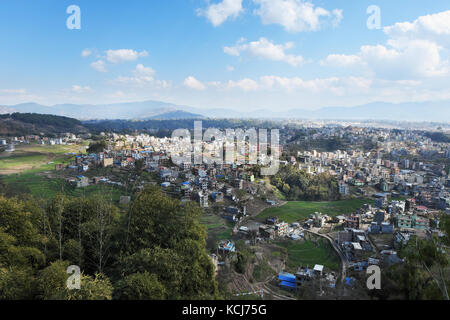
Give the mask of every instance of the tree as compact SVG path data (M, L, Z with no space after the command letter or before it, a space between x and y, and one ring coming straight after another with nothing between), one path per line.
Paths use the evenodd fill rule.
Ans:
M62 261L63 255L64 225L65 227L65 216L64 211L66 203L66 198L62 195L57 195L51 202L48 209L48 215L50 223L51 228L51 232L55 232L58 243L58 252L59 260Z
M119 220L118 218L119 214L117 208L107 203L102 197L96 200L91 200L91 209L93 210L92 219L86 222L82 225L83 241L86 254L86 259L88 264L93 265L98 273L103 273L105 265L106 265L110 256L110 250L113 243L112 238Z
M67 290L67 300L112 300L113 287L108 277L103 274L96 273L94 277L87 275L81 275L81 285L80 290Z
M107 147L107 144L105 140L101 140L103 141L93 142L91 142L88 149L87 150L88 153L100 153L104 151Z
M0 300L26 300L33 299L35 291L35 283L33 275L33 272L31 268L22 268L16 267L8 268L4 268L0 266Z
M428 297L424 294L428 292L435 295L431 286L435 286L441 293L441 298L448 300L449 298L447 288L447 280L444 275L444 269L449 264L444 250L442 246L442 242L434 238L429 240L412 237L407 246L401 249L400 254L405 260L398 274L398 281L409 299L424 299Z
M31 212L26 210L24 202L19 201L17 198L13 198L7 199L0 195L0 225L4 231L15 238L18 245L33 245L40 241L39 240L38 230L35 225L33 225Z
M159 282L157 277L155 274L151 274L146 271L143 273L137 273L127 276L117 284L116 289L116 298L122 300L163 300L166 296L166 291L164 286Z
M39 299L50 300L62 300L66 298L67 291L66 282L69 276L66 272L69 265L68 261L55 261L47 267L41 271L40 271L37 279L38 295Z
M338 200L340 196L339 193L338 183L335 178L326 173L323 173L315 175L308 174L306 171L297 169L292 166L283 166L276 175L271 178L271 182L286 196L288 200L305 200L309 201Z
M68 289L66 283L69 276L66 272L69 265L68 261L56 261L40 272L37 281L38 285L39 298L46 300L111 300L113 288L109 280L105 275L97 274L93 277L83 274L81 276L81 284L80 289Z
M0 197L0 299L99 300L112 299L114 290L114 297L122 299L210 299L218 297L217 283L214 278L214 266L205 249L206 229L198 222L201 210L196 203L183 204L178 200L169 198L156 188L148 188L138 195L126 215L120 216L118 208L103 198L74 198L58 195L45 205L34 201ZM82 271L80 290L68 290L66 282L68 278L67 266L77 263Z
M445 300L449 300L449 297L446 283L448 280L444 275L443 269L448 265L448 260L444 249L441 242L433 238L429 240L416 241L416 249L418 254L409 256L413 259L417 259L417 262L421 264L435 283L441 292ZM433 266L438 269L436 273L432 271Z
M129 275L150 270L157 276L159 282L163 284L166 289L166 295L168 299L211 298L217 296L217 285L214 279L214 267L205 250L205 243L206 233L204 227L200 225L198 220L201 210L197 204L189 203L184 204L177 200L169 198L158 189L154 187L149 187L142 192L133 203L124 222L126 223L126 237L122 267L122 273Z
M145 160L143 159L137 159L135 162L135 170L137 175L138 175L144 170L145 166Z

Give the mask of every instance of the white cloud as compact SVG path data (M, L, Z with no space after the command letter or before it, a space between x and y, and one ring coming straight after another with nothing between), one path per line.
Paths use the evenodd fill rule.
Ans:
M391 40L388 45L370 45L362 46L358 55L348 55L332 54L319 63L324 66L343 67L363 67L363 70L369 71L374 76L391 80L399 79L403 80L408 79L443 75L448 73L448 66L446 62L441 60L438 46L432 42L420 40L399 43Z
M120 85L124 85L143 88L144 87L150 87L161 88L163 89L171 87L171 83L169 81L163 80L157 80L152 77L145 76L143 77L132 77L120 76L115 79L110 81L111 84Z
M243 12L242 0L222 0L220 3L210 4L207 8L203 9L197 9L197 15L204 16L216 27L220 25L225 22L229 18L236 18L239 14Z
M300 94L301 92L315 94L322 92L327 92L340 96L346 93L367 92L371 88L372 80L361 77L349 77L341 78L337 77L321 78L306 80L299 77L283 77L272 75L267 75L256 79L246 78L238 80L231 80L224 82L215 81L204 84L192 77L185 78L184 86L199 90L203 90L211 88L222 90L227 90L238 89L244 92L259 92L264 94L270 91L278 91L286 93L293 93Z
M292 42L290 42L283 44L274 44L273 42L262 37L257 41L250 42L246 43L244 39L241 39L235 46L231 47L224 47L224 53L234 56L240 56L242 52L251 56L258 57L264 59L275 61L283 61L288 63L293 66L297 66L301 65L304 61L303 57L299 55L297 56L285 53L285 50L291 49L294 45Z
M236 69L232 66L227 66L226 69L227 71L231 72L235 70Z
M44 98L35 94L29 92L25 89L19 88L21 89L11 89L0 89L0 105L13 105L21 103L26 103L31 101L39 103L44 102ZM5 111L9 112L7 107Z
M103 60L99 60L90 64L91 67L95 70L99 72L107 72L105 65L105 62Z
M370 45L362 46L358 55L340 55L336 54L330 55L320 64L342 67L359 66L363 66L375 76L381 78L394 80L397 79L401 80L444 75L449 73L448 61L442 61L439 46L434 42L423 40L413 40L403 41L389 40L387 45Z
M122 91L120 90L115 91L114 93L107 95L109 98L117 99L121 99L126 98L126 94Z
M148 67L144 67L144 65L140 64L138 64L133 72L135 75L142 76L148 76L153 77L155 74L156 73L152 68Z
M144 87L163 88L167 88L171 87L171 82L164 80L158 80L153 77L156 73L152 68L146 67L142 64L138 64L135 69L131 70L134 76L129 77L125 76L120 76L113 80L109 81L109 83L117 85L124 85L143 88Z
M365 46L361 47L360 55L362 59L377 76L389 79L406 79L428 77L442 75L448 72L445 62L441 60L439 47L435 43L424 40L414 40L405 42L389 41L388 47L382 45L372 46Z
M86 93L93 92L93 91L89 86L85 86L73 85L71 90L76 93Z
M26 89L0 89L0 93L3 94L24 94L26 93Z
M146 51L138 52L134 50L130 49L121 49L117 50L107 50L106 53L106 60L112 63L118 63L137 60L140 57L144 57L148 56L148 52Z
M343 10L341 9L334 9L332 12L333 16L334 14L334 20L333 18L332 23L333 27L338 27L343 18Z
M281 90L292 93L298 93L303 92L316 94L326 92L339 96L352 92L366 92L371 88L372 81L368 79L359 77L347 77L341 78L337 77L319 78L307 80L297 77L283 77L271 75L272 76L264 76L259 79L261 90Z
M92 53L93 52L89 49L84 49L81 54L82 57L87 57L91 55Z
M359 52L351 55L331 54L326 59L321 61L321 65L340 67L348 67L355 66L362 67L361 71L381 79L392 80L414 80L448 75L450 71L448 55L442 53L450 48L450 10L436 14L420 17L412 22L402 22L384 28L385 34L389 36L386 44L369 45L361 46Z
M342 67L347 67L356 65L361 63L361 58L357 55L332 54L329 54L325 60L320 61L321 66Z
M202 91L206 89L206 86L201 82L192 76L190 76L185 79L183 84L185 87L199 91Z
M450 33L450 10L425 16L422 16L412 22L403 22L395 23L394 25L386 27L382 30L390 37L396 39L403 38L414 39L437 40L443 40L448 43L450 43L449 39Z
M227 88L231 89L234 88L238 88L244 91L255 91L259 89L259 84L255 80L247 78L237 81L230 80L227 84Z
M263 24L278 24L282 26L288 31L294 32L315 31L319 30L324 23L321 19L322 17L326 17L332 25L336 27L342 19L342 10L338 9L335 9L331 12L321 7L316 7L311 1L297 0L252 0L260 7L254 11L255 13L260 16Z

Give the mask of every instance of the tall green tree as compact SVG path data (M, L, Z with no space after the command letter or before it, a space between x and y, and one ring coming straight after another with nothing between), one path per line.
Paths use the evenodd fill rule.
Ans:
M184 299L206 297L211 298L217 296L217 285L214 278L214 267L206 252L205 245L206 233L204 227L199 224L198 218L202 210L194 203L182 203L178 200L167 198L158 188L150 187L142 192L133 203L125 220L127 232L124 252L122 272L128 275L147 270L151 270L166 288L166 297L170 299Z

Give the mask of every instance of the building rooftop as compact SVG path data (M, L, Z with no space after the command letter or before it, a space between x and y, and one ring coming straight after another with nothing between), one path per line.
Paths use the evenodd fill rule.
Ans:
M323 265L315 265L314 270L314 271L321 272L323 271L324 267Z

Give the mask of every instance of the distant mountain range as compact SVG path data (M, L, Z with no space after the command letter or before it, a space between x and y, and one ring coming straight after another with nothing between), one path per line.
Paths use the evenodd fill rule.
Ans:
M0 112L4 109L9 111L2 112L4 113L13 111L23 113L29 113L50 114L75 118L81 120L104 119L151 119L160 116L165 118L181 116L182 118L194 116L190 114L181 107L173 104L156 101L146 101L142 102L138 102L98 105L70 104L61 104L50 106L41 105L36 103L27 103L10 106L0 106Z
M46 106L35 103L27 103L10 106L0 106L0 114L16 112L29 113L50 114L75 118L81 120L105 119L142 120L158 119L162 120L206 118L271 119L311 119L344 120L378 120L407 121L450 122L450 101L394 104L381 102L377 102L353 107L329 107L313 110L294 109L286 111L267 110L263 109L250 112L219 108L204 109L156 101L135 102L97 105L60 104L52 106Z
M205 117L203 115L191 113L180 110L175 110L177 111L171 111L162 113L154 116L149 119L154 120L164 120L183 119L201 119Z

